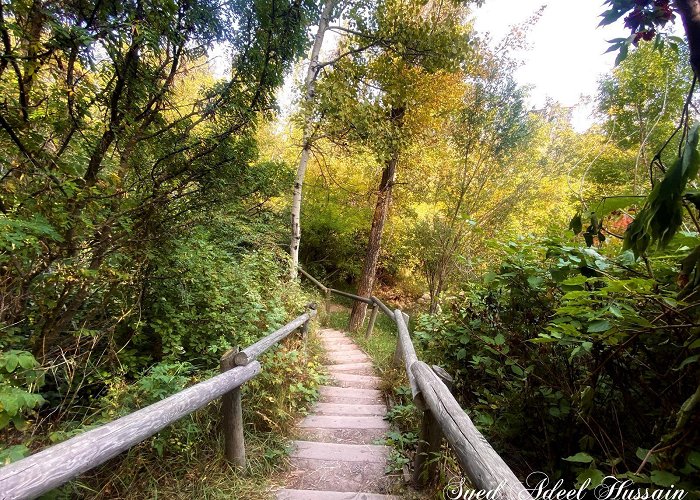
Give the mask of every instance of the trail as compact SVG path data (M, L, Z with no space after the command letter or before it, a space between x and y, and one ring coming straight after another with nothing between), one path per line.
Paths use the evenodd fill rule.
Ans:
M292 469L285 483L285 489L277 491L277 499L284 500L398 500L399 497L387 495L395 481L384 473L390 448L386 446L373 444L384 436L389 427L388 422L382 418L387 411L379 390L380 379L376 377L371 361L344 332L325 328L319 332L329 363L326 367L334 385L320 387L321 398L311 413L300 422L298 429L299 440L294 441L294 450L291 454Z

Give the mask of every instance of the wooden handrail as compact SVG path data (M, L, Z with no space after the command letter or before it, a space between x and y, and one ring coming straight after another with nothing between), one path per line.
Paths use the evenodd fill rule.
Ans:
M392 313L391 309L381 302L377 297L373 296L372 295L371 299L374 303L378 305L379 308L383 311L385 315L393 320L394 318L393 311Z
M423 411L419 447L415 457L415 471L416 485L420 487L428 483L427 476L434 467L434 461L429 459L425 454L439 450L441 441L445 437L456 455L462 469L476 489L494 492L489 498L501 500L532 500L532 496L474 425L469 417L459 404L443 381L447 381L451 378L439 367L432 368L418 359L408 329L408 316L399 309L392 311L376 297L370 297L370 303L379 308L397 324L398 336L394 364L398 366L403 365L407 375L415 405ZM327 300L336 290L325 288ZM366 302L366 299L342 292L341 295L350 296ZM371 317L369 325L374 325Z
M240 391L242 385L260 373L261 364L254 358L299 328L305 336L309 321L317 314L310 304L309 311L246 349L246 361L238 366L233 365L231 352L222 357L220 374L183 390L167 398L120 418L45 449L26 458L0 468L0 499L7 500L35 498L96 467L138 443L152 436L164 428L218 398L223 400L225 447L225 457L235 465L245 465L245 458Z
M327 288L321 283L308 273L299 266L298 268L299 272L313 283L323 291L325 292Z
M373 304L372 300L368 298L359 296L354 294L331 288L327 289L332 293L342 296L371 305Z
M260 372L260 364L255 362L246 366L227 371L135 412L62 442L21 460L0 468L0 494L3 500L33 498L49 491L77 476L103 463L156 433L162 429L248 381Z
M401 310L397 309L394 312L394 321L396 322L398 331L397 352L401 355L396 357L397 365L399 360L403 360L410 386L414 403L418 408L423 409L424 405L422 399L421 392L414 375L411 370L411 366L418 361L414 346L412 344L405 319Z
M497 492L491 498L502 500L525 500L533 498L507 465L478 430L444 384L427 364L418 360L410 367L420 388L421 394L431 415L454 451L463 470L478 489Z
M315 305L309 312L299 316L291 322L240 352L227 354L233 356L235 366L244 366L255 359L274 345L302 326L316 315ZM225 354L223 358L224 359L228 356Z

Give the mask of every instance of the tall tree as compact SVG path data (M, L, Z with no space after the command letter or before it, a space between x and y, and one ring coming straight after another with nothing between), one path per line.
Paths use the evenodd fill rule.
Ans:
M623 149L630 149L637 156L633 166L627 165L617 173L631 184L630 192L635 195L644 192L648 177L646 170L653 158L673 132L682 113L688 91L692 82L692 75L687 60L686 50L654 50L651 45L641 45L601 81L598 106L605 119L604 129L614 144ZM665 161L675 148L669 146L664 152Z
M317 30L311 50L309 58L307 71L304 83L304 101L302 105L302 110L304 115L303 124L302 149L300 155L293 191L291 214L291 237L290 248L291 264L290 275L291 279L296 279L299 260L299 250L301 239L301 227L300 222L303 185L313 142L314 116L313 111L313 102L317 78L320 70L319 57L327 29L332 18L333 12L340 0L325 0L319 19Z
M450 2L427 2L419 0L387 0L378 3L369 15L354 17L349 27L343 29L349 36L339 50L348 56L338 62L319 88L319 112L325 116L324 132L339 143L363 146L372 151L381 167L380 181L375 193L376 199L362 273L358 280L357 294L369 298L373 288L381 250L381 240L390 207L399 163L406 144L422 132L420 114L431 112L420 105L423 99L419 92L427 75L443 72L457 72L469 53L469 27L463 24L465 9L461 5ZM365 303L356 303L351 314L350 329L356 329L363 322L366 310Z

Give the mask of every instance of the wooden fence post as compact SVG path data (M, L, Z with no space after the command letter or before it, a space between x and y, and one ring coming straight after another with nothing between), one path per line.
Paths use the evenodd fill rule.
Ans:
M222 396L223 422L223 431L225 443L224 454L226 459L235 466L242 468L246 466L245 442L244 440L241 393L241 387L238 387ZM235 348L225 353L221 358L220 367L221 373L236 367L234 359L239 348Z
M326 319L326 323L330 322L329 321L330 316L331 312L331 290L328 288L326 288L325 293L325 303Z
M307 347L307 341L310 321L309 317L302 325L300 330L302 338L303 346L303 353L306 357ZM310 314L310 311L313 310L315 311L317 307L315 303L310 303L306 305L306 310L307 314Z
M436 454L440 452L443 436L438 422L433 415L431 411L426 409L423 412L420 437L415 457L414 464L413 481L417 488L423 488L429 484L434 480L436 474L437 466ZM434 372L447 387L448 389L452 390L453 379L446 371L437 365L433 365L432 368Z
M375 324L379 308L378 304L374 301L366 333L365 338L369 338L372 334Z

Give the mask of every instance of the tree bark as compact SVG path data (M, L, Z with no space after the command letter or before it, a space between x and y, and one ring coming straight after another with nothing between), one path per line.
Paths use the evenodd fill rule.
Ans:
M395 151L384 168L378 192L378 196L374 211L368 245L362 273L358 284L357 295L369 298L373 288L381 245L382 234L391 203L392 192L398 160L398 151ZM367 303L356 301L353 306L350 318L349 331L357 331L362 325L365 319Z
M700 76L700 0L675 0L674 2L677 10L680 14L684 27L689 46L690 56L690 63L696 76Z
M302 190L312 144L313 126L313 115L307 108L302 142L303 144L293 190L291 217L291 232L290 249L291 263L290 276L292 280L296 279L299 259L299 250L301 238L300 218L301 212ZM332 16L333 11L338 0L326 0L319 21L318 28L311 51L305 82L305 92L304 101L307 106L314 100L315 86L319 68L318 64L319 56L325 34Z

